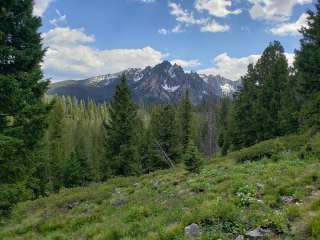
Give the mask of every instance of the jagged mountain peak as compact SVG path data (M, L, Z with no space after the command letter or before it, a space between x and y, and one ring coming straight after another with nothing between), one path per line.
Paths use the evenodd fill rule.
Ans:
M136 101L155 102L175 102L179 100L187 88L189 89L192 102L197 104L204 100L216 99L222 96L231 96L233 92L237 89L239 82L229 80L220 76L198 74L197 72L192 72L188 73L184 71L182 67L176 64L173 64L168 61L164 61L153 67L149 66L143 69L137 68L131 68L115 73L98 76L81 81L66 81L62 84L53 84L49 90L49 94L68 95L85 100L92 99L98 102L110 101L115 87L119 81L121 74L127 75L129 87L132 89L133 96Z

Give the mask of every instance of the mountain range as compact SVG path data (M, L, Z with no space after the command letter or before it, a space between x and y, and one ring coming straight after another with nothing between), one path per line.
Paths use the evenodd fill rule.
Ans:
M189 89L190 97L193 104L197 104L207 100L215 100L224 96L231 97L232 95L240 85L240 81L232 81L221 76L203 75L193 72L188 73L184 71L182 67L176 64L171 64L167 60L155 66L142 69L131 68L117 73L98 76L82 80L69 80L51 84L48 95L60 95L76 97L77 99L86 100L91 99L97 102L109 102L112 98L115 87L118 83L122 74L126 75L128 80L128 84L132 92L134 100L138 102L156 103L165 102L175 102L179 100L184 93L186 89Z

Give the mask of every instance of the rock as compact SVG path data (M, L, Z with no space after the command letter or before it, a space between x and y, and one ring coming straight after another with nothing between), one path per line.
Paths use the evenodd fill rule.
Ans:
M281 198L283 203L288 204L298 203L299 201L298 199L292 196L285 196Z
M194 223L192 223L192 224L186 227L185 226L184 233L185 237L190 240L194 240L199 238L200 236L200 229L198 225Z
M243 235L239 235L235 240L244 240L244 236Z
M153 181L153 188L158 189L160 186L160 182L159 181L155 181L154 183Z
M76 202L71 202L73 203L69 203L67 206L67 210L68 209L70 210L74 208L79 204Z
M113 200L111 203L112 206L115 207L119 207L124 205L127 204L128 201L125 199L115 199L117 200Z
M253 230L249 231L248 230L245 234L246 236L251 238L254 239L262 239L267 234L273 232L269 229L264 229L260 227L257 228Z

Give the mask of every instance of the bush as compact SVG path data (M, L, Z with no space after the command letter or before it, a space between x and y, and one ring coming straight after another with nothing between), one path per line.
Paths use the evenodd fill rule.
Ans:
M310 137L308 133L301 135L290 135L283 137L279 138L279 140L283 145L286 150L291 151L298 151L302 149L307 143L310 139Z
M318 133L309 140L304 146L301 150L299 154L299 157L303 159L307 157L314 156L319 158L320 156L320 133Z
M273 139L275 140L270 140L262 142L251 147L243 149L237 152L233 153L233 156L237 162L253 161L257 161L264 158L270 158L280 152L285 150L285 147L283 143L278 139Z
M312 153L318 157L320 156L320 133L319 133L315 135L311 140L310 144L312 151Z
M25 184L23 183L16 183L14 184L0 184L0 218L4 216L7 216L11 211L13 206L17 203L27 195L27 192L25 188Z
M23 198L26 191L25 186L24 179L26 175L25 170L25 165L28 163L24 157L22 149L22 142L14 138L8 137L0 134L0 215L7 215L10 211L14 204L18 202Z
M242 207L247 207L252 203L256 201L256 198L257 192L256 188L246 185L247 186L240 187L236 194L238 199L237 203Z

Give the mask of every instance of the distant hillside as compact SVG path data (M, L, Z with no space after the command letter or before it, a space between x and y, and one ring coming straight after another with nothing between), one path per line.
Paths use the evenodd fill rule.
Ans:
M216 158L206 165L200 174L191 174L179 167L169 170L157 172L139 177L115 178L104 184L95 184L91 186L64 190L47 198L21 203L15 208L11 219L1 225L0 232L0 239L70 239L115 240L120 239L143 240L163 240L186 239L186 227L193 223L194 231L202 236L194 239L210 239L235 240L270 239L274 240L293 239L320 239L320 175L319 171L320 135L315 137L305 136L293 136L267 141L232 154L224 158Z
M200 75L193 72L187 73L179 66L175 64L173 66L169 61L165 61L160 64L152 68L147 66L145 69L129 69L118 73L99 76L90 78L85 80L75 81L65 81L52 84L48 92L51 95L61 95L72 96L82 100L92 99L98 102L110 101L112 97L114 88L117 84L122 73L126 74L128 78L128 82L133 94L135 101L154 102L175 102L179 100L186 88L189 89L192 102L197 104L204 100L213 100L225 96L231 96L240 84L240 81L232 81L220 76L204 75Z

